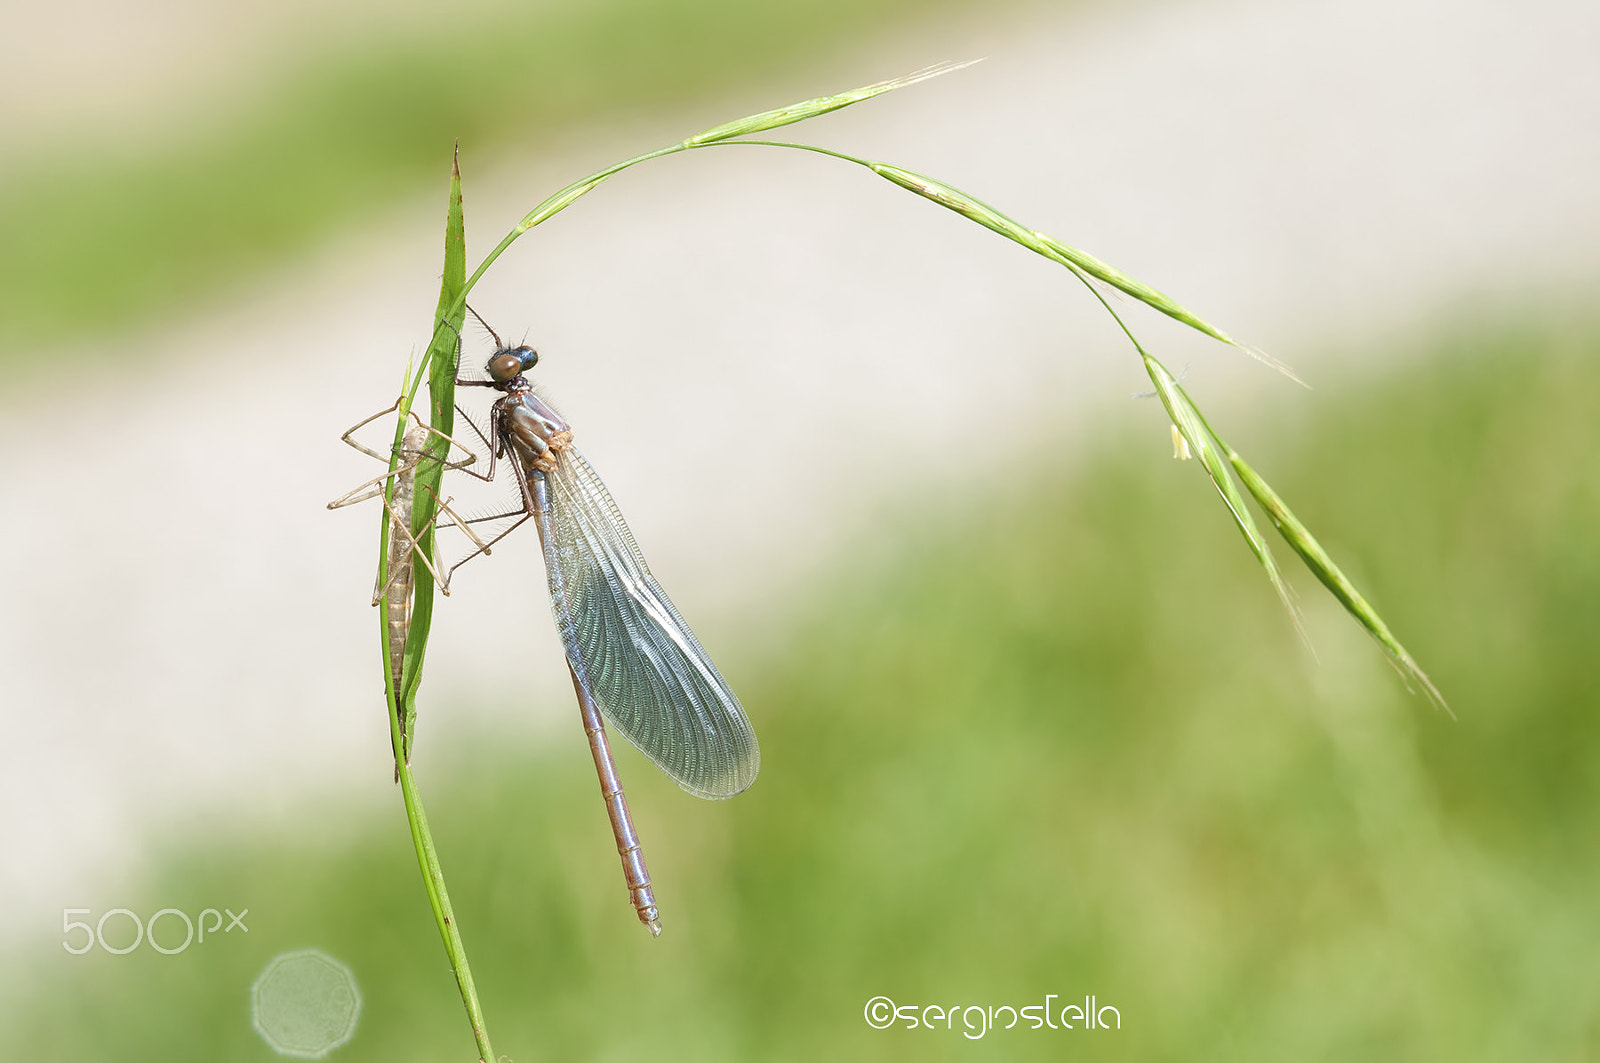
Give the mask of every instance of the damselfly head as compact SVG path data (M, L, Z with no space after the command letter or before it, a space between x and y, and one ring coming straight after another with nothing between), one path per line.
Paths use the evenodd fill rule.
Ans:
M502 349L495 352L486 365L486 371L496 383L508 383L537 364L539 354L532 348L524 345L516 348Z

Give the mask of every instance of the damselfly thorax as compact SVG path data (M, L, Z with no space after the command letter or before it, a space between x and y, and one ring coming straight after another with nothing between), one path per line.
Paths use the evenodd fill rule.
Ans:
M500 421L499 427L521 461L525 472L552 473L556 471L558 452L571 445L574 433L564 420L534 393L532 387L520 378L510 384L504 397L495 404L494 414Z

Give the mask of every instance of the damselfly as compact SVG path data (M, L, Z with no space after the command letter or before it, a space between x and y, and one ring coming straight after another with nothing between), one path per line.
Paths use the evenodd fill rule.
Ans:
M537 363L538 353L528 346L508 347L495 336L496 349L485 365L489 380L457 379L458 387L488 386L502 393L491 409L487 437L489 468L479 478L492 479L497 458L508 458L519 488L517 507L497 517L474 518L467 523L514 517L516 522L452 567L452 571L528 520L534 521L541 541L550 600L621 859L631 901L641 921L657 936L661 927L649 876L609 747L601 714L685 791L706 799L728 798L749 788L759 771L759 751L755 734L737 698L654 578L608 490L574 444L571 426L534 393L524 374Z

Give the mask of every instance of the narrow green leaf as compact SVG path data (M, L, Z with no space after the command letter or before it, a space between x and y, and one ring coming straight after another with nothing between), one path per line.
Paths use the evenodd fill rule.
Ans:
M686 139L681 145L686 148L695 148L792 124L858 103L895 89L903 87L971 65L978 59L965 62L936 64L900 78L877 83L834 95L804 101L723 124Z
M1381 617L1364 598L1311 533L1260 475L1231 448L1223 444L1230 464L1285 540L1323 584L1384 649L1393 665L1411 689L1420 688L1428 699L1453 717L1451 710L1431 680L1395 636Z
M431 425L436 434L431 445L438 451L440 465L430 470L436 487L449 446L440 436L447 437L452 434L455 408L453 395L459 330L464 324L465 308L446 318L454 308L465 284L465 263L464 218L458 148L453 159L444 251L441 292L435 320L447 319L455 331L436 323L428 354Z
M390 691L391 735L396 757L396 779L402 793L419 867L439 932L457 984L481 1060L495 1059L469 964L409 760L417 691L431 623L434 581L426 565L414 565L411 625L403 655L401 690L392 690L392 680L385 678ZM449 452L449 438L455 412L453 395L458 337L464 321L465 267L464 225L458 148L453 161L447 215L441 289L428 356L432 432L427 447L436 460L421 462L417 468L411 530L424 557L434 558L434 517L437 510L437 494ZM420 382L420 373L410 381L401 401L386 500L392 502L393 474L401 455L400 444ZM384 601L384 675L391 676L388 654L387 605ZM386 556L380 547L380 572L386 572ZM395 712L395 705L404 706L404 712Z
M455 408L453 398L457 337L464 322L464 309L455 309L465 283L464 221L458 151L453 159L445 238L443 276L434 332L426 357L429 384L431 433L428 448L435 460L422 462L416 472L416 488L411 517L411 532L417 538L424 556L434 557L435 518L438 493L449 448L447 438L452 433ZM414 565L411 625L404 652L401 688L391 694L403 727L400 757L409 760L415 720L415 701L430 632L435 584L427 565ZM407 400L400 412L396 441L396 454L411 405ZM420 383L420 372L405 393L410 401Z

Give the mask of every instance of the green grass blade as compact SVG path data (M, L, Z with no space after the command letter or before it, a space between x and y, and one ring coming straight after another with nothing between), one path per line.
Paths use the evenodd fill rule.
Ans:
M1232 449L1224 444L1229 463L1285 540L1318 579L1383 648L1394 666L1412 690L1419 688L1430 701L1453 717L1453 713L1431 680L1401 643L1395 637L1383 619L1358 591L1317 540L1261 476Z
M456 308L464 285L465 273L464 220L458 155L453 162L445 239L443 276L434 332L425 360L428 368L431 436L428 448L436 460L423 462L416 473L417 486L412 516L412 533L417 536L425 556L434 557L436 501L449 448L444 438L452 434L455 408L453 396L457 332L464 324L464 309ZM435 585L427 566L415 565L412 622L404 653L402 693L408 730L415 720L415 701L431 627ZM419 373L407 394L412 398L421 380ZM405 413L403 409L399 428L403 428ZM406 752L410 749L407 733Z
M426 893L482 1060L495 1059L473 978L417 786L408 762L415 711L414 703L431 625L434 583L426 564L414 569L412 619L403 656L401 689L395 692L388 677L391 737L396 757L396 772ZM456 307L464 301L465 273L464 220L458 150L453 161L448 205L441 289L431 344L427 356L432 434L428 446L436 460L422 462L417 471L411 530L426 557L434 556L433 518L437 508L436 498L449 450L448 436L453 427L456 342L465 312ZM409 383L400 408L391 474L401 456L400 441L422 376L419 372ZM390 677L386 600L382 616L384 673ZM380 572L387 572L385 550L380 548ZM396 713L395 704L405 705L406 712ZM392 501L393 476L386 496Z

